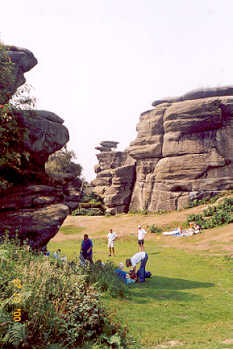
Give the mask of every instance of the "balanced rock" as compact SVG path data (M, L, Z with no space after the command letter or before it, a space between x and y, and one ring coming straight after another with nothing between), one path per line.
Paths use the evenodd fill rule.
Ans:
M117 146L119 142L111 141L103 141L99 143L101 144L100 145L104 147L111 148L117 148Z
M101 152L110 152L112 150L111 147L101 146L96 146L95 149L100 151Z

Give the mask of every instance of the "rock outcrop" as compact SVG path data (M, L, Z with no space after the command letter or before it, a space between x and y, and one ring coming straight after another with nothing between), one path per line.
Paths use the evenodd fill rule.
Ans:
M95 147L102 152L96 155L100 163L94 168L97 175L96 179L92 181L91 185L94 187L94 191L99 195L104 198L104 202L109 213L114 214L128 211L132 193L133 187L135 180L135 161L131 158L127 152L107 151L103 150L99 147ZM107 141L102 141L101 146L106 145ZM111 140L112 145L115 143ZM110 143L108 140L108 145L108 147ZM118 143L115 142L116 147Z
M5 46L4 51L4 56L1 62L0 66L0 70L4 70L6 66L4 61L6 60L8 64L7 68L8 72L6 78L8 79L2 79L0 82L1 93L0 96L0 103L3 104L8 102L11 97L16 91L18 87L25 83L25 79L24 74L33 68L37 63L37 61L32 52L26 49L13 46Z
M55 114L51 112L38 110L18 110L14 109L13 113L18 126L22 131L22 135L27 135L21 141L23 151L27 151L29 161L25 161L21 174L15 174L13 169L7 169L7 167L0 166L0 175L14 184L8 189L1 192L0 205L0 237L8 233L12 238L17 233L20 240L28 239L29 243L32 248L38 248L44 245L58 232L59 228L68 214L73 210L78 207L79 191L81 184L80 180L74 179L64 183L55 183L45 174L45 164L50 154L52 154L63 147L69 141L69 134L67 129L63 124L63 120ZM31 52L25 49L21 49L7 45L6 50L10 62L13 62L13 69L11 69L12 79L9 79L9 84L1 87L1 96L0 103L6 103L19 86L25 82L24 73L32 68L38 62Z
M112 208L113 204L109 193L114 194L114 182L109 175L111 171L107 159L114 159L115 174L118 166L126 165L117 154L124 154L131 162L131 177L132 194L127 193L127 202L124 207L133 210L139 210L146 209L150 211L172 210L184 208L191 200L210 196L216 193L233 188L233 87L220 88L194 91L179 98L175 98L160 100L153 103L155 108L141 114L137 129L138 133L137 137L124 152L107 152L98 154L99 164L96 168L97 174L96 182L106 174L109 181L105 181L102 195L108 208ZM121 211L120 198L118 203L114 203ZM124 195L123 190L119 197ZM121 182L125 181L121 176Z

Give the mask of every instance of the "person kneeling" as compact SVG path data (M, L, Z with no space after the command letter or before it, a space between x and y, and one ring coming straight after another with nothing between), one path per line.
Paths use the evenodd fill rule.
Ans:
M145 267L148 259L148 255L144 250L143 252L139 252L135 254L135 255L128 259L126 259L126 266L128 267L132 266L133 267L133 271L136 275L136 266L139 262L140 263L140 267L138 271L138 278L139 276L138 282L145 282L145 277L146 273L145 272Z

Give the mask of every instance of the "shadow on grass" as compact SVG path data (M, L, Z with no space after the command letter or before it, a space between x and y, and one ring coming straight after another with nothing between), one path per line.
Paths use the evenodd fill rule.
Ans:
M209 288L214 286L214 283L200 282L187 280L175 278L171 278L158 276L155 276L145 281L145 283L133 285L131 291L133 299L139 304L144 303L149 303L151 298L162 301L163 302L167 300L174 300L186 302L193 301L198 301L203 300L203 297L199 295L184 292L178 290L190 289Z
M153 288L171 290L195 289L198 288L207 288L212 287L215 285L212 283L203 282L188 280L177 278L171 278L160 276L151 276L153 277L149 280L145 282L147 283L148 281L148 286L149 288Z

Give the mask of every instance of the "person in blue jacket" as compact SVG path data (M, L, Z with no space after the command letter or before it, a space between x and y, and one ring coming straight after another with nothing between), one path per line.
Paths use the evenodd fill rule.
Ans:
M81 248L81 252L84 259L89 261L92 265L93 264L92 255L93 254L92 250L93 244L91 239L89 239L87 234L85 234L82 243Z

